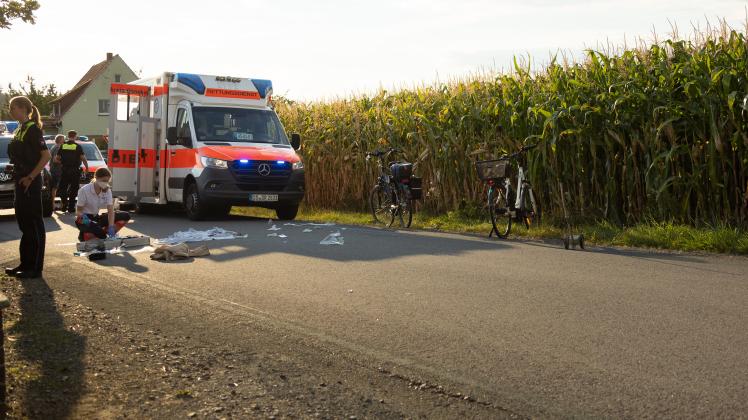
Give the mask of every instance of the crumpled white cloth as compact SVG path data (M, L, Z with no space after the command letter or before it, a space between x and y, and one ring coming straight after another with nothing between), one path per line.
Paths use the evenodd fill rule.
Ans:
M230 231L221 228L215 227L205 231L199 231L191 228L186 231L175 232L168 237L159 239L156 242L160 244L175 244L183 242L198 242L218 240L225 240L241 238L247 238L247 234L240 234L236 232Z
M173 245L162 245L155 249L154 253L149 257L153 260L159 260L170 261L187 259L195 257L207 256L210 255L209 248L205 245L201 245L191 249L185 242Z

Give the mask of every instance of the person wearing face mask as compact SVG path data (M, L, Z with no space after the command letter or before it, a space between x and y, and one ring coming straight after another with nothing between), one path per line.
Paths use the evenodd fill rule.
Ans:
M123 227L130 219L130 215L126 212L114 211L112 193L108 184L111 179L111 172L103 167L96 170L94 180L79 189L76 208L76 225L80 231L78 240L83 241L92 236L102 239L114 237L117 231ZM107 213L99 215L99 210L107 208Z

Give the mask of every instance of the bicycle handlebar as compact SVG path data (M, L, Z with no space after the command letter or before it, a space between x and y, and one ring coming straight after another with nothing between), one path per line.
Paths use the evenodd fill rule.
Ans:
M524 146L518 151L509 155L506 155L501 157L497 159L482 161L480 162L494 162L508 160L516 158L522 154L525 153L530 150L535 148L539 145L537 144L531 144L533 145Z
M367 152L366 155L367 158L371 156L379 158L388 155L392 153L396 153L400 152L400 149L394 148L389 148L389 149L385 151L377 150L371 152Z

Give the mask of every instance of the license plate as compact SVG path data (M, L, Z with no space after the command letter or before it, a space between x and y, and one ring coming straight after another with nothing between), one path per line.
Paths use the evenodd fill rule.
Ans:
M278 201L278 195L276 194L250 194L250 201L259 202L274 202Z

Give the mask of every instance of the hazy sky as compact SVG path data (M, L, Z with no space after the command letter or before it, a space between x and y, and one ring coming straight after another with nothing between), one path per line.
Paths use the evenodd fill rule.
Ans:
M402 87L459 77L483 70L509 68L513 55L531 54L541 61L547 60L549 51L564 50L575 52L609 41L618 43L638 37L651 38L653 28L664 38L675 22L684 36L692 32L692 26L723 18L734 27L744 31L748 0L477 0L450 1L436 0L330 0L275 0L246 0L178 1L130 0L115 2L103 0L42 0L36 25L16 22L10 30L0 30L0 48L4 57L0 64L0 84L4 89L10 81L16 83L31 75L43 83L55 83L62 92L71 88L90 66L104 59L107 52L119 53L135 72L147 77L166 71L173 71L273 79L276 93L295 99L312 100L374 91L380 87Z

